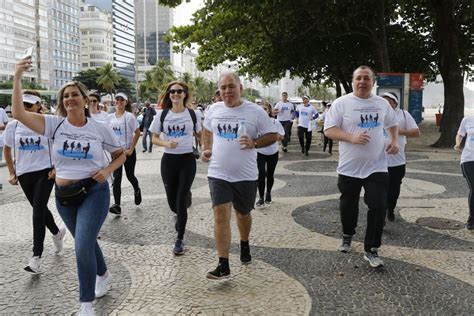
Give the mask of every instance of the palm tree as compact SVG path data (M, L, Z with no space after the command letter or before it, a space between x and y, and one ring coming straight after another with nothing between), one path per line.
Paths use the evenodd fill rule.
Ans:
M151 79L152 81L151 86L155 89L158 94L163 90L168 82L175 80L175 76L173 71L171 67L171 63L169 61L161 59L157 63L151 71Z
M115 87L116 87L120 80L119 74L117 72L113 67L111 63L108 63L103 66L97 69L99 76L97 79L97 83L99 86L101 90L105 91L111 95L114 91Z

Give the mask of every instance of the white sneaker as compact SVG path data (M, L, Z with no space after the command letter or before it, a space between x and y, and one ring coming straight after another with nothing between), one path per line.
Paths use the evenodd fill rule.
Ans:
M62 227L56 235L52 235L53 243L55 252L58 253L59 253L63 250L65 235L66 237L66 228Z
M107 270L106 275L101 277L99 276L96 277L95 296L96 298L100 298L106 295L108 291L108 288L112 280L112 274L108 271Z
M93 306L91 302L85 302L81 303L80 309L77 315L80 316L94 316L95 314L95 312Z
M24 270L33 274L39 274L41 273L40 266L40 257L38 256L33 256L30 260L29 264L24 269Z

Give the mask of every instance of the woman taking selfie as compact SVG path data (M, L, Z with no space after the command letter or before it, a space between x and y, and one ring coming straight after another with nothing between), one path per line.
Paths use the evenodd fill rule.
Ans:
M12 99L12 111L13 117L35 132L48 138L52 139L51 154L56 172L55 184L56 206L63 221L75 239L75 249L79 284L80 300L81 304L79 314L84 315L90 315L94 313L92 302L94 298L104 296L113 277L108 270L101 250L97 242L97 237L101 227L107 215L110 199L109 187L107 179L113 171L124 163L125 157L118 141L110 127L88 118L86 114L87 90L85 86L77 82L70 82L65 84L58 93L57 115L42 115L24 110L21 89L21 80L23 73L31 67L31 58L24 58L17 63L15 72ZM112 155L112 162L108 162L103 153L104 149Z

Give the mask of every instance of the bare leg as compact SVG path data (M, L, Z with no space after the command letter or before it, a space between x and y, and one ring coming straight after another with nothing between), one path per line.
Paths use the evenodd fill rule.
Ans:
M230 218L231 214L231 203L227 203L219 205L213 207L215 224L214 231L216 246L219 258L229 258L229 253L231 238Z
M240 239L243 241L248 241L251 229L252 223L252 218L250 212L249 214L243 215L236 211L235 213L236 215L236 219L240 235Z

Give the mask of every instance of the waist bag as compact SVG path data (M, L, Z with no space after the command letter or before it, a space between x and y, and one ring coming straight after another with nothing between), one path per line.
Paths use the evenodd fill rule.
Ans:
M59 204L66 207L75 206L81 206L87 196L89 190L93 185L97 183L96 181L91 178L80 180L80 181L67 186L55 186L55 196Z

